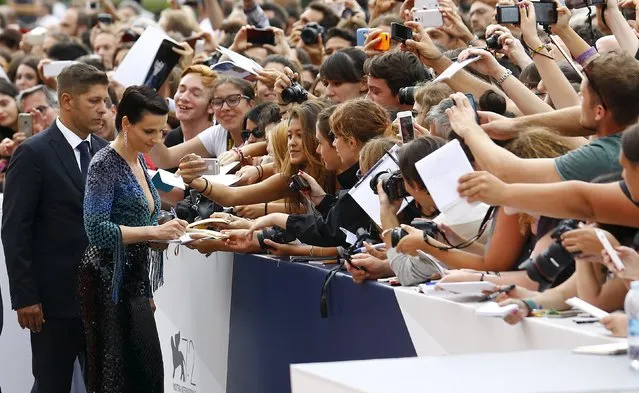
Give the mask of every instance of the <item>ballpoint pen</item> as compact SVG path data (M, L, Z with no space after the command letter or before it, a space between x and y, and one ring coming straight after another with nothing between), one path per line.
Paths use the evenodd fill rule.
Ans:
M486 295L479 300L480 302L491 301L495 299L501 294L503 293L507 293L515 289L516 285L513 284L506 287L498 290L490 294Z

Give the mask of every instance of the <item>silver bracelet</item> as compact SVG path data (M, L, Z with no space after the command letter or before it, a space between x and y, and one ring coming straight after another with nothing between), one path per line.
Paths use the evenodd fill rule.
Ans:
M504 82L509 76L513 75L512 71L510 69L506 69L505 73L497 80L496 81L496 82L500 87Z

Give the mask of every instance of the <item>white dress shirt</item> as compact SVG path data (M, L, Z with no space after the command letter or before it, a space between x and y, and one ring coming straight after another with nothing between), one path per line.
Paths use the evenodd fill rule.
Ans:
M86 139L81 139L78 135L73 132L61 122L59 118L56 119L56 124L72 148L73 149L77 164L80 171L81 171L81 167L80 152L78 148L79 144L84 141L89 141L89 146L91 149L91 135L89 134Z

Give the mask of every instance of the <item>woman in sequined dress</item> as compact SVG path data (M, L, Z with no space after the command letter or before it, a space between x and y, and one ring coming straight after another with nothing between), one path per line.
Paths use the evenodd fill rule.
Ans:
M157 226L157 219L160 208L160 198L148 175L142 154L147 153L158 143L162 143L162 131L166 127L168 108L164 100L153 90L147 87L129 87L123 95L116 118L116 127L120 132L115 141L95 155L89 168L84 205L85 228L90 242L79 269L79 293L87 341L88 373L87 389L89 393L162 392L164 386L162 355L153 313L152 288L149 272L152 242L177 239L185 232L186 222L177 219Z

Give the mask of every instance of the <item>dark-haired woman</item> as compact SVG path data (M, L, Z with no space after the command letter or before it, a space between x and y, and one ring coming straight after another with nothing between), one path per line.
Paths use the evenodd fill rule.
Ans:
M143 155L162 142L162 131L166 128L168 109L166 102L153 90L147 87L129 87L124 93L116 119L116 127L120 131L115 141L95 155L89 167L84 204L85 227L90 243L79 267L79 291L83 320L86 333L88 362L88 392L162 392L164 383L161 350L153 314L152 285L149 279L150 259L157 260L158 255L151 252L149 242L177 239L185 232L186 222L175 219L158 226L160 198L147 173Z
M367 79L363 69L367 56L362 50L355 48L348 48L335 52L324 61L320 69L320 73L323 82L326 87L325 96L335 103L342 103L351 99L363 97L368 90Z

